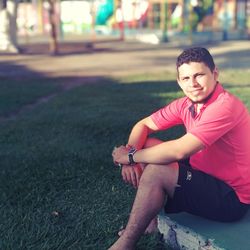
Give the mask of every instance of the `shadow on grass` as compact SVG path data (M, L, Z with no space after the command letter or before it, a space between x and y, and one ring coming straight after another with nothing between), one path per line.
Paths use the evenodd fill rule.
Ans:
M15 63L0 61L0 78L1 80L0 85L3 79L4 80L22 80L23 77L34 78L40 78L45 76L41 73L28 69L26 66Z
M9 119L15 118L18 114L24 111L33 109L37 105L44 103L48 101L52 98L61 93L77 86L87 84L99 84L101 81L104 84L109 81L101 76L87 77L76 78L78 77L62 77L52 78L45 75L45 74L30 70L28 67L14 63L8 62L0 62L0 122L4 120Z
M1 93L5 93L4 102L8 104L18 99L20 94L24 99L15 106L20 109L25 105L51 93L55 93L54 97L25 112L17 114L15 119L0 123L1 168L0 187L1 191L0 198L1 203L0 212L0 249L20 249L24 248L45 249L106 249L116 238L116 233L120 226L126 222L134 194L134 190L122 183L118 169L114 169L110 153L114 145L125 143L132 125L139 119L157 109L165 103L172 99L163 93L176 95L177 85L172 82L150 81L131 83L122 83L117 80L105 78L96 78L93 85L93 79L74 78L74 82L84 82L64 92L57 88L73 78L59 78L49 79L44 76L15 65L8 65L8 69L18 72L21 78L4 75L0 85ZM139 244L145 249L153 249L151 245L159 244L153 240L144 239ZM11 109L5 109L6 113L14 111ZM20 93L20 85L24 87Z

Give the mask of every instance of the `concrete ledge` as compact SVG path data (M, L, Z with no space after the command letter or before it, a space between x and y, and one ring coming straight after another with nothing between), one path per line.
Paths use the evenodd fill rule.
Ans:
M165 242L171 247L175 250L250 250L250 210L247 215L240 221L232 223L222 223L211 221L194 216L184 213L169 215L168 216L160 214L158 217L158 226L159 230L163 235Z

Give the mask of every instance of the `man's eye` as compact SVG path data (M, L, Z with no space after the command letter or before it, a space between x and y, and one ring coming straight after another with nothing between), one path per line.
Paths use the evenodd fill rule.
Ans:
M186 81L190 78L187 77L185 77L181 79L183 80L181 81Z
M199 78L205 75L203 74L199 74L195 77L198 78Z

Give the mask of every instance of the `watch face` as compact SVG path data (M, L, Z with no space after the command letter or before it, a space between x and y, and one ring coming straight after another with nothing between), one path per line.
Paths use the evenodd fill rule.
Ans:
M133 155L136 151L136 149L135 148L131 148L128 153Z

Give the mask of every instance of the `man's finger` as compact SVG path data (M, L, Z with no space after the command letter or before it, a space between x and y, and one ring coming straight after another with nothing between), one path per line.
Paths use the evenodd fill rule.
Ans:
M125 172L124 168L122 168L122 177L124 182L128 182L127 179L126 170Z
M137 187L137 179L136 174L134 170L134 168L131 172L130 178L131 176L132 183L135 188Z
M136 179L136 187L138 187L141 174L140 176L140 173L137 171L135 171Z

